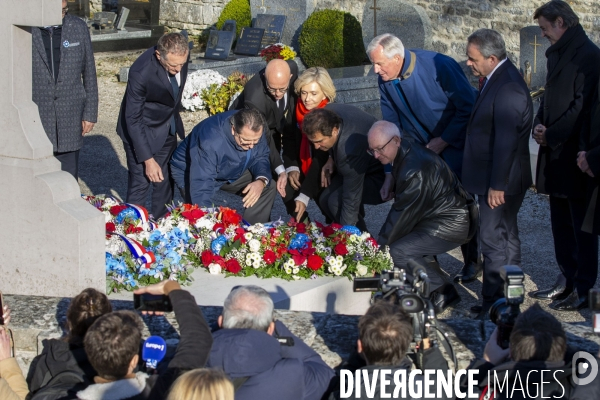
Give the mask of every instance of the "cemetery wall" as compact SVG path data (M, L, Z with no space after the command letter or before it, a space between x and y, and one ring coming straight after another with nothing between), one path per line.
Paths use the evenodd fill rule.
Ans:
M192 34L199 34L205 29L216 23L220 15L222 10L229 0L161 0L160 11L160 23L170 29L174 29L179 30L186 29Z

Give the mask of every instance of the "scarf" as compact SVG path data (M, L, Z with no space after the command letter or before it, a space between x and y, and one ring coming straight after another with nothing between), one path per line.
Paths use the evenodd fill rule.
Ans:
M557 42L549 47L546 51L547 63L547 78L551 75L554 69L557 65L563 53L572 46L579 47L587 38L587 36L581 25L579 24L574 27L568 28Z
M300 154L301 170L306 177L306 175L312 162L311 149L311 144L306 135L302 132L301 138L300 149ZM302 126L303 120L305 116L310 110L307 109L300 98L296 106L296 116L298 128L302 131ZM318 104L316 108L322 108L329 103L326 97L322 102Z

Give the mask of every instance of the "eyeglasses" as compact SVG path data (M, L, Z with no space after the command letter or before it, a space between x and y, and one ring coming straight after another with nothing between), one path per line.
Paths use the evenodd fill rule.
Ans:
M288 88L272 88L268 86L268 84L266 85L268 93L274 94L278 93L285 94L288 90Z
M240 146L244 146L255 145L260 141L260 138L253 140L246 139L241 136L238 132L234 130L234 134L238 137Z
M381 155L384 149L394 138L393 136L386 144L379 148L375 149L370 149L370 148L366 150L369 155L374 156L375 156L375 152L376 153Z

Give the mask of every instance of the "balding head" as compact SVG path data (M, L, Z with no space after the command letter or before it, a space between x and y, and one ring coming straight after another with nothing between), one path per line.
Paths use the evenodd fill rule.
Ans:
M253 285L245 285L235 289L229 294L224 303L222 318L220 318L222 327L226 329L251 329L268 332L273 319L273 312L274 304L269 294L263 288Z
M393 162L396 156L401 143L401 134L399 128L393 123L386 121L376 121L369 131L368 136L369 150L375 158L385 165Z
M289 88L290 82L292 76L290 68L286 61L279 59L274 59L269 62L265 70L265 76L267 89L276 101L277 100L281 99Z

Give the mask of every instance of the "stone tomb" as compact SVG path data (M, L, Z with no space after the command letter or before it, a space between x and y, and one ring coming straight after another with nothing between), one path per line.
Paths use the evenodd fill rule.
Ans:
M243 27L239 38L236 43L234 54L242 55L257 56L261 48L262 38L264 34L264 29L259 28Z
M220 31L212 30L210 32L205 53L205 58L220 60L224 60L229 57L229 53L235 37L235 31Z
M432 33L431 22L423 8L404 1L392 0L367 0L364 8L362 22L363 38L365 49L370 42L375 36L386 33L390 33L400 38L406 48L430 49L432 45Z
M235 20L226 20L222 28L222 31L226 31L237 33L237 24Z
M282 42L282 36L286 21L286 16L282 15L262 14L257 14L253 27L257 28L261 28L265 30L261 42L261 47L264 48L276 43Z
M59 162L53 155L53 148L41 124L37 107L32 100L32 45L31 30L35 27L61 24L61 0L16 0L0 14L0 35L5 38L4 55L0 60L0 67L4 72L0 78L0 138L3 144L0 150L0 209L0 224L2 228L0 233L0 289L5 293L28 295L73 296L88 286L104 292L106 283L105 266L105 224L103 215L80 197L80 189L77 182L69 173L61 171Z
M274 14L286 16L285 27L280 41L285 44L290 45L298 50L298 37L303 23L314 10L316 2L307 0L288 0L284 1L274 0L250 0L251 10L251 14L254 19L260 14ZM264 26L255 26L259 28Z
M541 31L539 26L528 26L520 30L520 48L519 67L526 82L530 89L536 89L545 86L547 70L547 61L545 53L550 45L549 41L541 36Z

